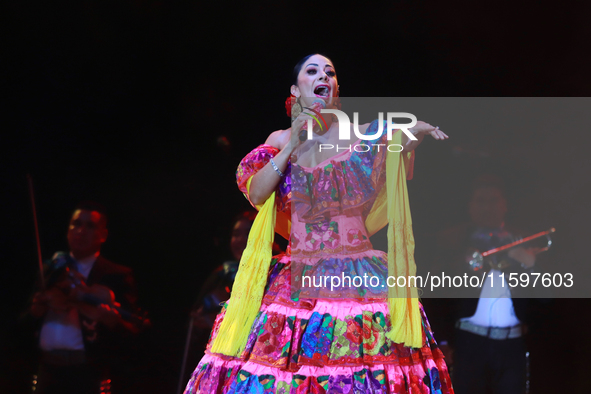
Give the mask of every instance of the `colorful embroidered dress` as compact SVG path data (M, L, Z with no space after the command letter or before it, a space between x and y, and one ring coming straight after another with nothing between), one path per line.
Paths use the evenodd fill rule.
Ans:
M373 249L365 225L365 220L386 180L386 133L380 139L373 141L357 141L358 149L345 150L313 168L291 165L276 190L277 214L291 217L291 239L287 254L273 257L261 308L252 326L247 344L240 358L211 353L211 345L226 311L225 307L217 317L205 355L195 370L184 393L222 394L241 393L263 394L348 393L354 394L423 393L454 393L442 353L437 346L422 308L423 348L410 348L393 342L385 336L391 326L384 284L388 274L386 253ZM280 151L270 145L261 145L246 156L238 166L237 179L240 190L248 197L247 181ZM342 278L367 277L377 280L361 286L323 286L317 286L322 277L331 275ZM378 127L375 121L366 132L374 134ZM407 177L412 177L412 156ZM313 279L302 283L303 275Z

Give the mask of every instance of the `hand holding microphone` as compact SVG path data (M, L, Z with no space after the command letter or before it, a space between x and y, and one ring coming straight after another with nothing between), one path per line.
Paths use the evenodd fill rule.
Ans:
M320 110L326 108L326 103L323 99L317 98L313 101L311 107L304 107L304 109L309 111L311 111L307 113L304 111L302 111L302 114L305 114L309 116L312 115L318 115L320 112ZM305 142L307 138L306 134L307 130L307 121L306 124L300 131L299 134L299 140L303 142L304 140ZM312 112L312 114L309 113Z

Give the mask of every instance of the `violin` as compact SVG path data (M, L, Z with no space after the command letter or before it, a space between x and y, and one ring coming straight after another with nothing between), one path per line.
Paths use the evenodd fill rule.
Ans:
M141 316L122 308L120 303L116 301L114 292L104 285L96 284L89 286L85 283L84 277L75 269L74 263L69 256L63 253L56 253L53 260L56 268L47 281L47 288L43 293L44 302L51 308L59 312L66 312L73 308L77 308L79 312L90 319L104 322L108 325L114 325L120 316L123 321L130 323L137 329L145 328L151 324L146 315Z

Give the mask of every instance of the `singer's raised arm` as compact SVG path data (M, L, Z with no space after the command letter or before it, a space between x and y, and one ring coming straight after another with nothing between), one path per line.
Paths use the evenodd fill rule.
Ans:
M279 172L274 169L270 160L266 165L253 176L251 182L249 190L249 200L255 205L259 205L263 204L275 189L281 180ZM285 173L293 148L290 139L291 134L291 129L279 130L272 133L267 139L265 144L279 149L279 153L273 157L273 161L281 173Z

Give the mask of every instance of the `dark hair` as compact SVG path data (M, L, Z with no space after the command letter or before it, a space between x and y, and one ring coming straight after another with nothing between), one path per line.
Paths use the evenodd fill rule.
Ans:
M234 219L232 222L232 226L233 226L238 222L243 220L247 220L251 222L254 222L258 212L251 209L250 209L243 211L234 217Z
M496 175L492 174L482 174L475 178L473 182L471 191L472 195L478 190L484 188L494 188L500 191L505 198L505 187L503 179Z
M86 200L81 202L77 204L74 210L74 211L78 210L82 210L93 211L100 213L106 227L108 223L108 218L106 208L101 204L97 202L89 200Z
M330 58L329 57L319 53L314 53L309 55L308 55L301 59L295 66L293 70L292 79L292 85L297 85L298 76L301 69L307 60L311 57L315 55L319 55L324 57L330 60Z

